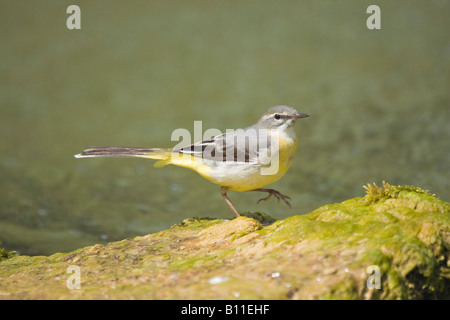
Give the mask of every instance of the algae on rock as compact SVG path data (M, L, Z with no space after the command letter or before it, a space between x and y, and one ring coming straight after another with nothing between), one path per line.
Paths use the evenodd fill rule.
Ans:
M0 248L0 261L8 259L13 257L15 253L15 251L9 251L9 252L4 249L5 248Z
M192 218L161 232L110 243L82 248L69 253L58 253L48 257L14 256L0 262L0 298L15 299L256 299L450 299L450 205L421 189L407 186L392 186L384 182L382 187L368 185L366 196L324 206L310 213L273 222L270 217L260 214L251 214L258 219L242 216L232 220ZM71 264L80 267L81 289L68 289L67 282L71 274L66 271ZM367 280L371 274L367 268L371 266L378 266L380 273L381 289L368 289Z

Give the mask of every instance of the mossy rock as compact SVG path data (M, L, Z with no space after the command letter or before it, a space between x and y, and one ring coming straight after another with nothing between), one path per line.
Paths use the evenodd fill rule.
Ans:
M310 213L273 222L270 217L262 214L252 214L256 219L244 216L231 220L192 218L161 232L102 245L98 244L68 253L58 253L48 257L14 256L3 251L0 263L0 298L9 299L450 299L450 205L421 189L408 186L394 186L384 183L383 187L367 186L367 196L324 206ZM80 267L80 289L68 289L67 282L74 274L68 273L68 266ZM371 275L370 266L375 266L379 269L380 289L369 289L366 282Z

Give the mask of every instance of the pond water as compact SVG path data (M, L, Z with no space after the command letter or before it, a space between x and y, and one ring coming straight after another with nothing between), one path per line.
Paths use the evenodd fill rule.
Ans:
M322 205L364 195L363 185L370 183L412 184L429 190L444 200L450 201L450 130L449 93L450 83L449 0L381 2L381 30L369 30L366 26L368 1L247 1L243 2L179 1L111 1L105 2L79 1L81 12L81 30L66 29L67 3L54 0L45 2L17 1L4 3L0 12L0 129L2 133L0 167L0 247L32 255L69 251L81 247L159 231L188 217L232 218L233 214L219 193L219 188L192 171L172 166L154 168L152 159L75 159L73 155L92 145L169 147L178 143L171 140L172 130L185 128L193 132L194 121L203 120L203 128L232 129L252 125L270 106L286 104L312 116L297 122L296 131L299 138L299 149L288 173L271 186L292 198L292 209L273 199L255 204L262 194L229 192L229 196L241 212L262 211L277 219L309 212Z

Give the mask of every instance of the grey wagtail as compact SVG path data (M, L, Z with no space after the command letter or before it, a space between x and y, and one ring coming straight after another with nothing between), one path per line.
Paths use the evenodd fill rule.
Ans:
M261 117L257 123L244 129L229 132L180 148L164 148L108 147L91 147L86 149L80 154L75 155L76 158L91 157L135 157L155 159L159 160L153 166L160 167L170 164L188 168L197 172L203 177L220 186L220 192L236 216L240 215L227 195L228 190L239 191L256 191L267 192L268 196L257 201L267 200L272 196L283 201L290 207L290 198L273 189L267 189L263 187L276 181L284 175L290 166L297 149L298 141L293 126L298 118L310 117L309 115L297 112L294 108L287 106L276 106L271 108ZM275 164L275 170L264 174L263 170ZM266 160L270 158L270 163Z

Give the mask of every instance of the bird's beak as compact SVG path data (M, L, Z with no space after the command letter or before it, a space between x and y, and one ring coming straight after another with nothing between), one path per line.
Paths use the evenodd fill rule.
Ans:
M296 112L294 116L295 121L296 119L310 117L310 115L302 113L300 113Z

